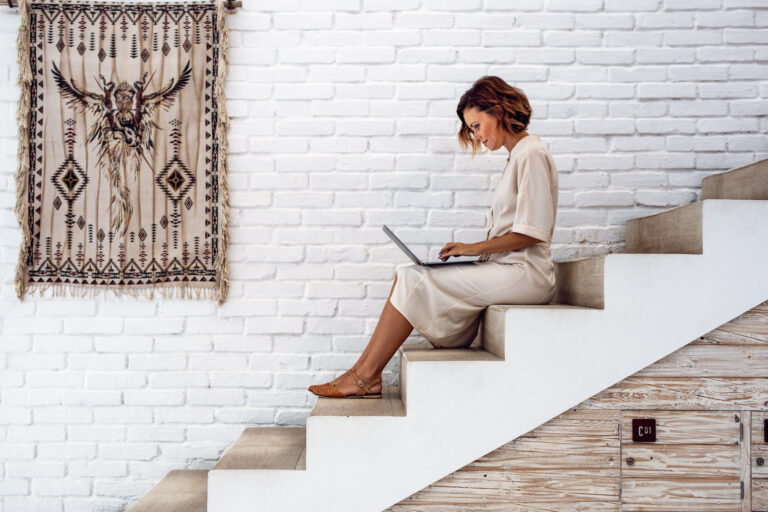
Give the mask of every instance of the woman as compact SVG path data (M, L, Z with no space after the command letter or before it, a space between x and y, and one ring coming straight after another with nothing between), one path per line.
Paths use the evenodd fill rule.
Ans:
M475 82L459 101L456 112L462 123L458 137L463 150L471 145L473 157L482 143L491 151L504 147L509 155L492 199L489 227L485 241L470 244L448 243L441 249L439 257L443 262L451 256L481 256L474 264L428 268L412 265L400 268L371 340L354 366L334 381L308 387L317 396L347 398L381 398L381 371L415 327L435 348L469 347L477 333L481 311L491 304L546 304L553 299L555 292L555 274L550 249L557 208L558 174L550 153L537 136L526 133L532 111L525 93L495 76L486 76Z

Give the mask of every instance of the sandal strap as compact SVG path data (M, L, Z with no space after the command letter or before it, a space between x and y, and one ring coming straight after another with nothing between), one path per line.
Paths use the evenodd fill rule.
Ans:
M380 376L375 379L367 384L351 369L347 370L353 377L356 381L359 387L364 389L367 394L373 394L368 387L368 385L373 385L377 383L381 380Z

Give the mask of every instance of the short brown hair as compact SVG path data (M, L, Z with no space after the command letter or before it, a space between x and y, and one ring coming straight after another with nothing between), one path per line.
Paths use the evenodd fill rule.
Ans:
M465 152L471 146L473 157L481 145L472 138L471 130L464 119L464 110L474 107L483 112L493 115L499 121L501 128L512 134L520 133L527 128L533 111L525 94L521 89L511 86L502 79L496 76L484 76L473 83L471 88L462 95L457 107L457 114L462 123L458 136L459 144Z

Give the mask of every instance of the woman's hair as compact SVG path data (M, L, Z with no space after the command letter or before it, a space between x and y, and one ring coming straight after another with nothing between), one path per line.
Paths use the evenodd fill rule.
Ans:
M475 140L464 118L464 110L473 107L494 117L500 122L500 128L513 135L526 129L530 121L532 110L525 94L521 89L511 86L501 78L494 76L484 76L479 79L462 95L457 107L457 114L462 123L458 136L459 144L465 152L471 146L473 157L481 146Z

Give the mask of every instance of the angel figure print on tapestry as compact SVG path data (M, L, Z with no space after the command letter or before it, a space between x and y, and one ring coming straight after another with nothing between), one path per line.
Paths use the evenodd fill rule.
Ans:
M228 289L227 245L228 197L226 182L227 118L223 92L227 63L227 32L222 1L159 3L19 1L23 21L19 33L20 133L17 212L24 236L16 279L17 295L36 290L83 295L109 289L130 294L217 298L222 304Z

